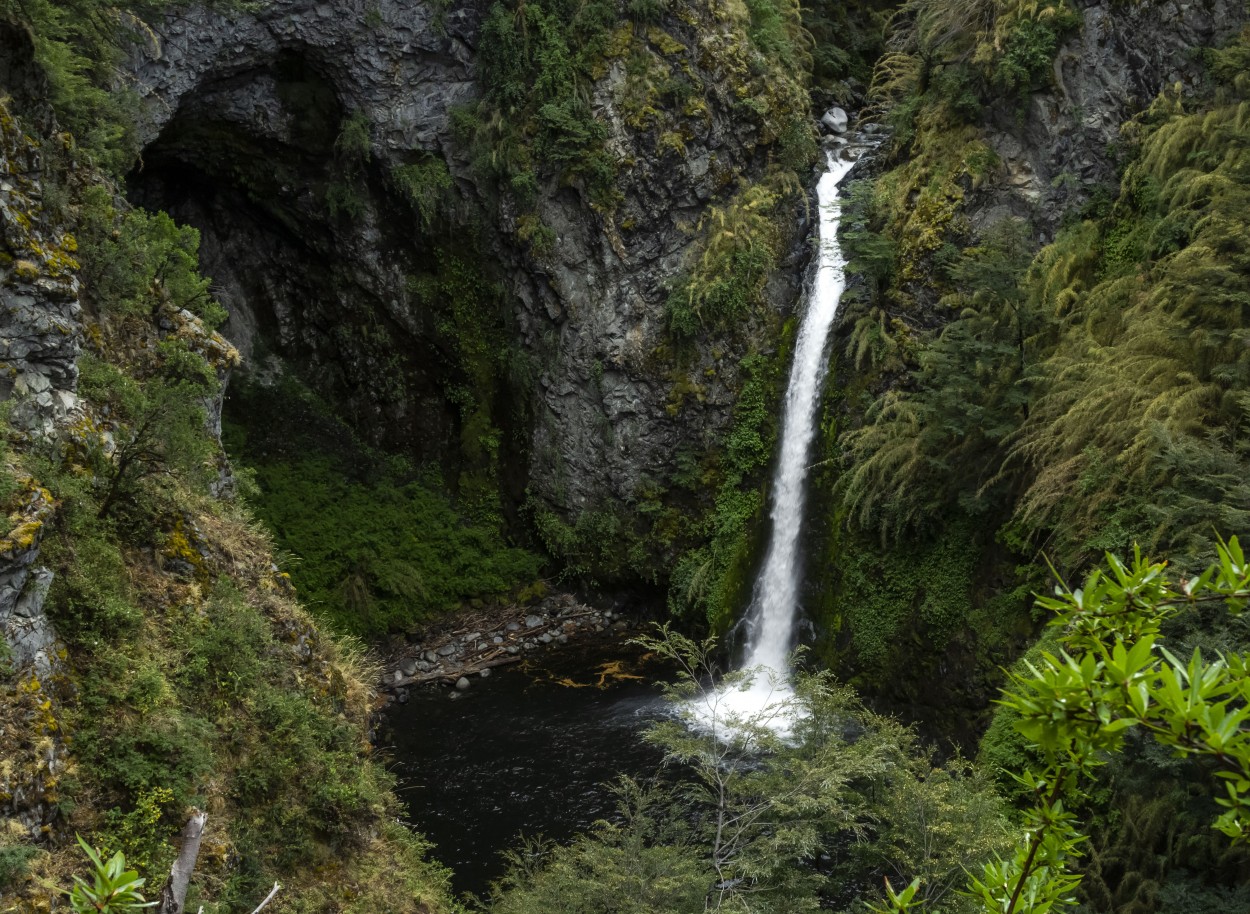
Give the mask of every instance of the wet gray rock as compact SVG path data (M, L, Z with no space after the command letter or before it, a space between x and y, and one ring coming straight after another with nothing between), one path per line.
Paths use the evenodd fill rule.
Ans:
M17 522L0 541L0 653L7 655L5 679L23 685L19 693L33 707L50 707L59 718L61 695L55 684L63 671L62 648L51 621L44 612L44 604L54 573L38 565L43 531L54 510L50 497L42 489L30 489L15 516ZM0 819L8 820L35 839L57 818L56 785L67 764L69 755L60 731L48 731L33 745L19 745L17 756L0 769Z
M828 109L822 117L820 122L823 127L832 133L839 134L844 133L848 129L849 121L847 113L844 109L835 106Z
M437 649L436 654L440 657L449 657L457 652L457 648L455 642L448 642Z
M46 437L76 409L77 360L82 344L82 312L74 252L63 227L49 223L42 207L41 149L24 138L10 123L0 133L0 246L12 255L0 261L0 400L15 400L11 420L17 427ZM8 47L0 47L0 57L11 52Z
M32 489L27 495L24 504L17 514L18 523L0 542L0 634L6 646L11 667L19 675L31 675L40 680L48 679L59 665L57 657L58 641L53 625L42 610L53 576L50 570L35 565L39 557L44 526L52 515L53 506L49 496L42 489Z
M542 625L544 621L542 617L535 615L528 615L525 620L525 626L530 629L538 627Z
M1098 185L1118 183L1114 156L1122 123L1148 106L1159 93L1179 85L1186 95L1198 89L1204 77L1200 56L1193 53L1195 48L1218 46L1238 32L1248 20L1247 7L1237 0L1204 0L1187 4L1175 0L1133 5L1088 0L1080 6L1084 24L1057 50L1052 87L1034 93L1025 104L1023 118L1014 102L1005 99L995 110L987 141L1002 162L1001 174L968 207L973 226L978 231L1009 214L1029 219L1043 226L1043 241L1050 240L1065 212L1083 204Z
M466 691L471 687L471 683L469 679L463 676L462 676L455 682L455 689L462 691Z

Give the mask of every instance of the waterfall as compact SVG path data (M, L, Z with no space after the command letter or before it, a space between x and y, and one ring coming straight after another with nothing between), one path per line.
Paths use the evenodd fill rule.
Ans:
M827 169L817 184L819 212L819 250L817 268L799 331L783 408L780 451L773 483L770 543L762 572L757 580L746 619L748 638L743 668L756 671L749 685L720 690L705 704L693 709L695 719L710 723L727 715L765 725L783 734L789 730L792 716L789 655L795 644L800 580L799 539L804 510L811 445L816 430L819 396L827 369L826 344L845 284L845 262L836 236L841 213L838 186L854 164L854 159L841 159L836 151L829 154Z
M786 676L789 652L793 649L798 607L799 575L799 536L803 519L811 445L816 430L819 396L827 369L826 344L845 285L845 262L836 236L841 212L837 187L855 162L829 155L828 168L817 184L819 211L819 252L817 270L799 331L783 409L780 452L773 483L770 544L763 569L757 580L747 618L749 637L745 665Z

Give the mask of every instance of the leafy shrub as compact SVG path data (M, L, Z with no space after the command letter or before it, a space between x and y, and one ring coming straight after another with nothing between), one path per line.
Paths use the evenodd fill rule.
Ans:
M1051 78L1052 65L1062 34L1080 25L1081 17L1062 3L1048 11L1052 14L1043 18L1020 18L1012 27L994 74L994 81L1006 89L1017 91L1022 97Z
M851 82L866 84L870 81L874 62L881 56L885 35L885 19L893 5L875 0L817 0L802 4L802 23L812 38L810 50L812 57L811 73L814 93L823 92L834 101L844 104L851 103Z
M1059 653L1046 652L1014 676L1001 701L1018 715L1016 726L1039 760L1016 775L1031 795L1012 857L994 859L967 882L979 910L1008 913L1025 910L1017 902L1053 909L1062 898L1066 904L1081 881L1075 865L1087 843L1081 822L1070 810L1084 798L1091 775L1124 752L1132 736L1139 735L1180 757L1205 760L1204 780L1215 781L1214 828L1235 842L1243 841L1250 827L1250 734L1239 698L1245 687L1247 654L1238 652L1209 661L1197 647L1186 661L1159 645L1165 623L1177 616L1209 604L1237 619L1250 603L1250 569L1236 537L1219 546L1217 561L1193 579L1172 582L1163 562L1149 562L1138 549L1129 563L1108 554L1105 569L1093 569L1080 587L1057 586L1054 597L1038 598L1038 606L1054 613L1050 626L1062 644ZM879 911L901 913L911 909L915 883ZM1163 830L1142 822L1143 830Z
M401 191L417 211L423 228L429 230L443 206L453 186L452 178L444 161L436 157L395 168L392 173Z
M668 595L668 607L675 616L705 620L715 631L728 625L747 598L755 554L757 526L764 506L763 473L770 464L778 431L776 409L788 348L785 344L771 359L754 353L741 360L745 379L736 404L731 428L724 442L724 457L712 510L701 518L695 531L704 544L680 556L673 570Z
M325 205L331 217L358 220L363 219L368 211L368 200L354 179L338 179L330 182L325 189Z
M16 887L20 882L26 878L30 861L37 857L41 852L38 848L28 845L13 845L11 846L0 846L0 890Z
M686 276L670 293L666 306L669 328L679 339L708 328L727 329L750 317L759 305L765 281L777 263L783 240L778 221L778 209L798 191L791 173L773 172L762 182L744 186L725 207L710 207L699 226L703 233L699 257Z
M86 439L86 458L104 489L98 510L101 519L120 509L136 507L141 483L164 474L178 474L186 480L203 483L207 478L209 458L216 453L216 444L207 433L205 402L219 390L216 375L201 356L188 350L183 342L172 338L159 344L160 367L154 377L136 382L111 365L86 354L80 360L80 390L99 404L107 404L114 421L120 421L111 450L106 450L102 441L94 437Z
M210 296L210 280L198 274L199 231L190 226L179 226L164 212L150 213L138 208L119 207L115 195L107 188L95 184L84 191L81 204L78 241L84 288L88 300L104 313L146 317L163 304L186 309L202 318L210 327L219 326L227 317L225 310Z
M361 163L368 160L372 152L371 125L367 112L358 110L342 120L339 133L334 142L334 150L341 159L351 163Z
M173 808L174 794L168 788L157 786L139 789L133 809L124 813L117 806L104 813L103 822L107 836L104 853L113 848L124 855L129 865L140 872L159 873L168 868L173 856L168 837L174 818L183 809Z
M127 861L121 852L116 853L106 862L98 852L84 841L81 836L77 839L92 865L91 882L76 876L70 895L70 907L77 914L119 914L151 908L155 903L147 903L140 891L146 880L138 876L137 872L127 869Z
M942 301L954 317L935 335L916 346L914 358L919 364L909 383L883 393L866 411L864 425L844 431L840 441L848 470L840 482L851 517L860 527L876 529L885 541L947 517L954 508L975 514L1000 508L1006 486L996 469L1005 461L1007 443L1025 416L1028 398L1027 369L1033 354L1030 344L1043 324L1035 304L1024 296L1018 279L1032 259L1026 225L1016 220L1007 220L987 230L982 243L959 254L947 268L957 290ZM857 363L862 364L864 351L872 346L861 318L852 337ZM869 236L857 249L873 255L889 247Z
M1 0L0 18L27 24L33 31L36 56L49 81L50 101L61 123L98 165L119 175L127 171L138 152L134 127L138 111L137 94L115 85L116 69L124 55L124 45L145 27L138 16L120 15L116 4L95 0ZM155 11L168 4L171 0L157 0L149 3L127 3L120 5L129 13Z
M785 0L745 0L750 17L748 33L754 45L766 58L778 62L786 72L797 72L810 70L811 60L808 52L811 39L803 29L800 3Z
M515 7L496 0L483 22L478 68L487 98L470 129L491 152L480 158L505 177L528 172L540 164L553 163L558 171L583 184L592 203L608 208L615 204L615 162L605 146L606 128L591 111L586 90L591 64L601 53L610 27L617 21L613 8L600 2L575 4L562 0L523 3Z
M659 22L668 7L667 0L629 0L627 7L627 12L630 18L638 23L653 24Z

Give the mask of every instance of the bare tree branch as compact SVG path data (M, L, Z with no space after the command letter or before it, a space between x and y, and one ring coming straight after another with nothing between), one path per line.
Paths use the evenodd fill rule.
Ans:
M277 894L281 887L280 882L275 882L275 883L269 894L251 914L259 914Z
M183 914L185 902L190 880L196 864L206 826L207 814L196 809L181 833L182 845L179 853L172 866L169 879L161 892L158 914Z

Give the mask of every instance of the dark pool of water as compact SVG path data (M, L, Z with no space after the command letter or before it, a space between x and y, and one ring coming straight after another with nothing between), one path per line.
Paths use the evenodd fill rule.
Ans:
M413 692L410 702L392 708L382 731L382 744L389 746L411 823L435 843L434 857L452 869L454 890L484 895L505 869L500 854L522 834L564 841L614 812L614 799L605 785L624 773L647 776L658 770L659 752L641 741L639 731L665 711L654 682L668 673L653 657L615 640L579 643L545 651L542 656L523 665L499 668L487 679L474 678L472 689L455 695L441 688Z

